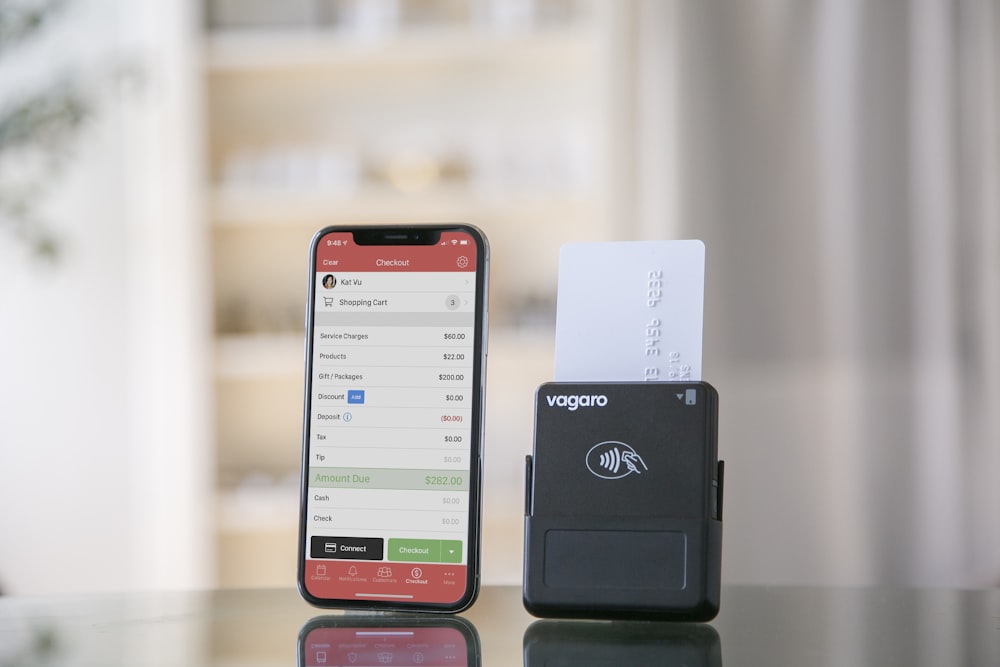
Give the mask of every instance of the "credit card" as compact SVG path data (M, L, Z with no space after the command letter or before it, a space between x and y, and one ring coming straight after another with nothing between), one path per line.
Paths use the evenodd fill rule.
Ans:
M693 382L702 380L702 346L705 258L705 246L701 240L568 243L561 248L559 267L554 378L557 382L603 382L672 381Z

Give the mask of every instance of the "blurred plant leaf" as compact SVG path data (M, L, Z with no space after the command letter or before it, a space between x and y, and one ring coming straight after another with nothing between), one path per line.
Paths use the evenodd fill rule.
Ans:
M55 629L48 627L36 627L31 630L31 634L23 641L21 646L14 644L12 653L5 656L0 656L0 667L17 667L36 666L55 663L55 659L61 651L61 642ZM10 639L18 639L16 631Z
M11 234L17 240L27 245L37 258L53 262L58 259L60 247L56 235L44 221L38 218L29 202L32 201L32 189L26 189L21 192L0 191L0 228Z
M6 233L27 246L36 257L51 261L58 257L59 245L57 236L37 212L39 205L72 152L73 141L93 111L91 102L79 78L67 77L5 103L0 110L0 233ZM38 35L56 14L67 5L67 0L0 0L0 56L12 46Z
M65 0L41 0L32 2L28 0L0 0L0 52L23 41L43 28L53 15L67 4Z
M57 237L37 215L33 203L41 201L45 191L70 155L73 141L81 126L91 114L91 106L85 94L71 83L61 82L42 92L36 93L0 111L0 226L27 245L38 258L53 261L59 257Z
M59 84L47 90L33 95L0 112L0 152L29 146L57 153L73 135L89 114L89 107L83 95L70 84Z

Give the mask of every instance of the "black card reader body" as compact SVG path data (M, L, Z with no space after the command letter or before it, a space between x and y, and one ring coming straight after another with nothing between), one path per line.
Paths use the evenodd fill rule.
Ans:
M546 383L537 389L533 454L527 457L523 604L533 615L547 617L630 618L693 621L710 621L718 612L720 602L723 465L718 459L717 440L718 394L708 383L649 382L645 383Z

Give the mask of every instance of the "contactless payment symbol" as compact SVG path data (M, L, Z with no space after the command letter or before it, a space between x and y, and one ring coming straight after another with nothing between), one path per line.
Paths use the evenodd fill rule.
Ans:
M606 441L593 446L587 453L585 460L588 470L597 477L611 480L620 479L632 474L641 475L643 471L648 471L648 468L639 454L628 444L617 441Z

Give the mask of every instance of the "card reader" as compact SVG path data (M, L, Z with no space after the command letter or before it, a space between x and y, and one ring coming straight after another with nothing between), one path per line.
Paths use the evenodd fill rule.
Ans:
M720 601L723 469L717 450L718 395L714 388L706 382L614 382L606 383L546 383L537 389L533 454L527 457L525 512L524 606L533 615L547 617L626 618L708 621L718 613Z

